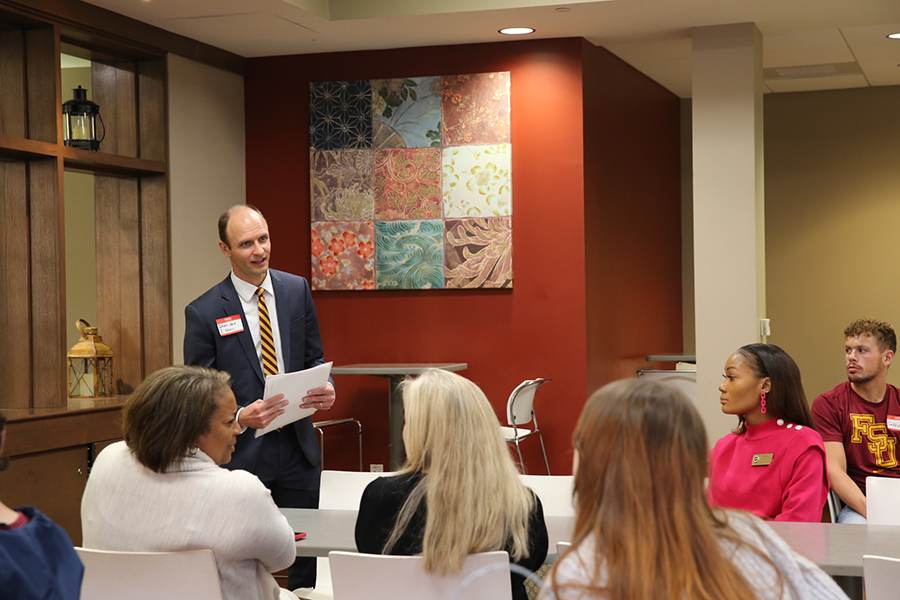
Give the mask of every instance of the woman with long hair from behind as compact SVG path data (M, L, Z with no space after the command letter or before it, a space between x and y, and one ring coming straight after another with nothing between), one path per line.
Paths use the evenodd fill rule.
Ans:
M634 379L615 382L600 389L587 401L573 434L576 520L571 548L560 556L545 587L545 598L564 600L599 598L610 600L656 599L661 600L830 600L847 598L830 577L805 558L798 555L761 520L747 513L710 508L704 494L708 450L706 433L698 412L683 393L664 384Z
M403 434L407 457L405 464L396 475L377 479L366 488L362 497L356 528L357 550L368 553L423 556L426 571L441 575L460 572L468 554L499 550L508 550L511 560L533 571L540 567L546 555L548 542L540 501L521 481L500 430L498 419L483 392L472 382L456 374L438 370L428 370L418 377L403 383L405 424ZM524 579L512 574L513 598L525 600Z

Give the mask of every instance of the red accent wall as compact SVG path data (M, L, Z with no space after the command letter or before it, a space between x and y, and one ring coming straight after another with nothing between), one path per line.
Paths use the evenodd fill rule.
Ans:
M510 71L512 100L514 280L513 290L314 292L327 358L337 365L366 362L468 362L469 369L461 373L481 386L502 419L509 392L524 379L547 377L555 379L538 393L536 407L554 474L570 473L572 429L588 392L603 376L589 375L588 329L588 279L597 274L596 252L586 253L585 236L596 232L585 220L587 196L598 205L590 212L603 214L606 203L623 200L607 178L656 178L653 170L625 168L593 179L586 176L594 167L585 163L586 155L600 159L620 151L594 152L595 143L586 143L585 134L596 135L592 116L585 119L586 95L586 66L593 65L591 88L609 94L623 81L644 77L632 70L619 73L621 62L602 50L604 60L585 63L585 55L600 51L579 38L250 59L245 84L247 144L247 198L267 215L273 243L272 267L310 276L308 117L309 81L361 79ZM334 376L339 398L332 416L354 416L364 424L364 463L387 463L387 381L371 376ZM654 303L654 319L669 319L676 331L680 350L680 272L674 287L669 280L647 286L648 295L656 296L662 290L674 300ZM326 468L355 468L355 440L326 442ZM667 245L672 236L638 231L626 238L652 238L627 264L659 259L653 245ZM639 101L632 112L656 111L660 87L635 85L631 97ZM662 157L674 168L673 195L647 201L679 207L677 136L670 155ZM626 348L645 346L644 354L674 348L652 330L647 340L643 334ZM528 472L544 471L536 439L523 443ZM634 315L632 307L616 306L619 297L600 306L610 320ZM678 129L677 98L668 94L677 111L649 119L654 122L671 120L671 127ZM621 358L615 340L604 355L591 355L594 362ZM665 248L679 265L680 245ZM681 227L677 218L666 224L677 237ZM605 228L615 229L614 216L602 218ZM643 104L641 93L654 97Z
M640 368L673 368L673 364L649 364L644 358L649 354L681 353L683 345L682 328L680 202L679 127L680 99L607 51L584 41L585 133L585 255L586 269L588 390L594 390L608 382L633 375Z

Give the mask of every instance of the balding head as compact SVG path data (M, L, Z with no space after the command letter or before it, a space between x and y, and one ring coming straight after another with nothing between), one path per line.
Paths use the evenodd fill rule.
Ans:
M265 220L260 210L251 204L239 204L231 207L220 215L218 222L218 230L220 241L226 245L226 247L231 248L231 244L228 238L228 225L230 220L233 215L243 211L249 210L256 213Z

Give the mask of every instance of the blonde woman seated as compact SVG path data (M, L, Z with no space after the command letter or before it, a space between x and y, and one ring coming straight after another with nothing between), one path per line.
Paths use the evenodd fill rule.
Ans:
M831 578L810 561L794 552L765 522L749 513L713 508L707 503L704 491L708 451L706 432L697 410L682 392L663 384L635 379L615 382L602 388L587 401L573 434L576 518L571 548L560 556L544 588L545 599L572 600L594 598L609 600L654 599L702 600L830 600L847 598Z
M236 404L228 373L197 367L170 367L151 374L128 399L123 408L124 442L112 444L100 453L92 469L82 500L83 543L86 548L121 551L175 551L210 548L215 556L224 600L297 599L289 591L280 589L270 573L292 565L296 549L292 530L261 482L249 472L226 470L218 465L229 462L240 427L235 423Z
M401 555L422 555L426 571L440 575L460 572L468 554L506 549L512 561L532 571L541 566L547 554L548 539L540 501L521 481L500 431L499 422L487 398L475 384L460 376L440 370L428 370L417 378L403 382L403 398L406 423L402 432L408 460L397 475L378 479L369 484L362 496L355 534L358 551L366 553ZM514 574L512 578L513 598L525 600L524 578Z

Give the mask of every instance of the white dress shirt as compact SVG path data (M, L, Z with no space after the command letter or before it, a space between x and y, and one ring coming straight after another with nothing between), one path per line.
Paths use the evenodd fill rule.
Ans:
M263 364L259 322L258 301L256 290L259 286L264 290L264 297L270 318L279 374L286 373L282 349L275 296L271 276L268 272L265 279L260 286L253 285L239 278L231 271L231 280L241 301L243 310L261 368Z

